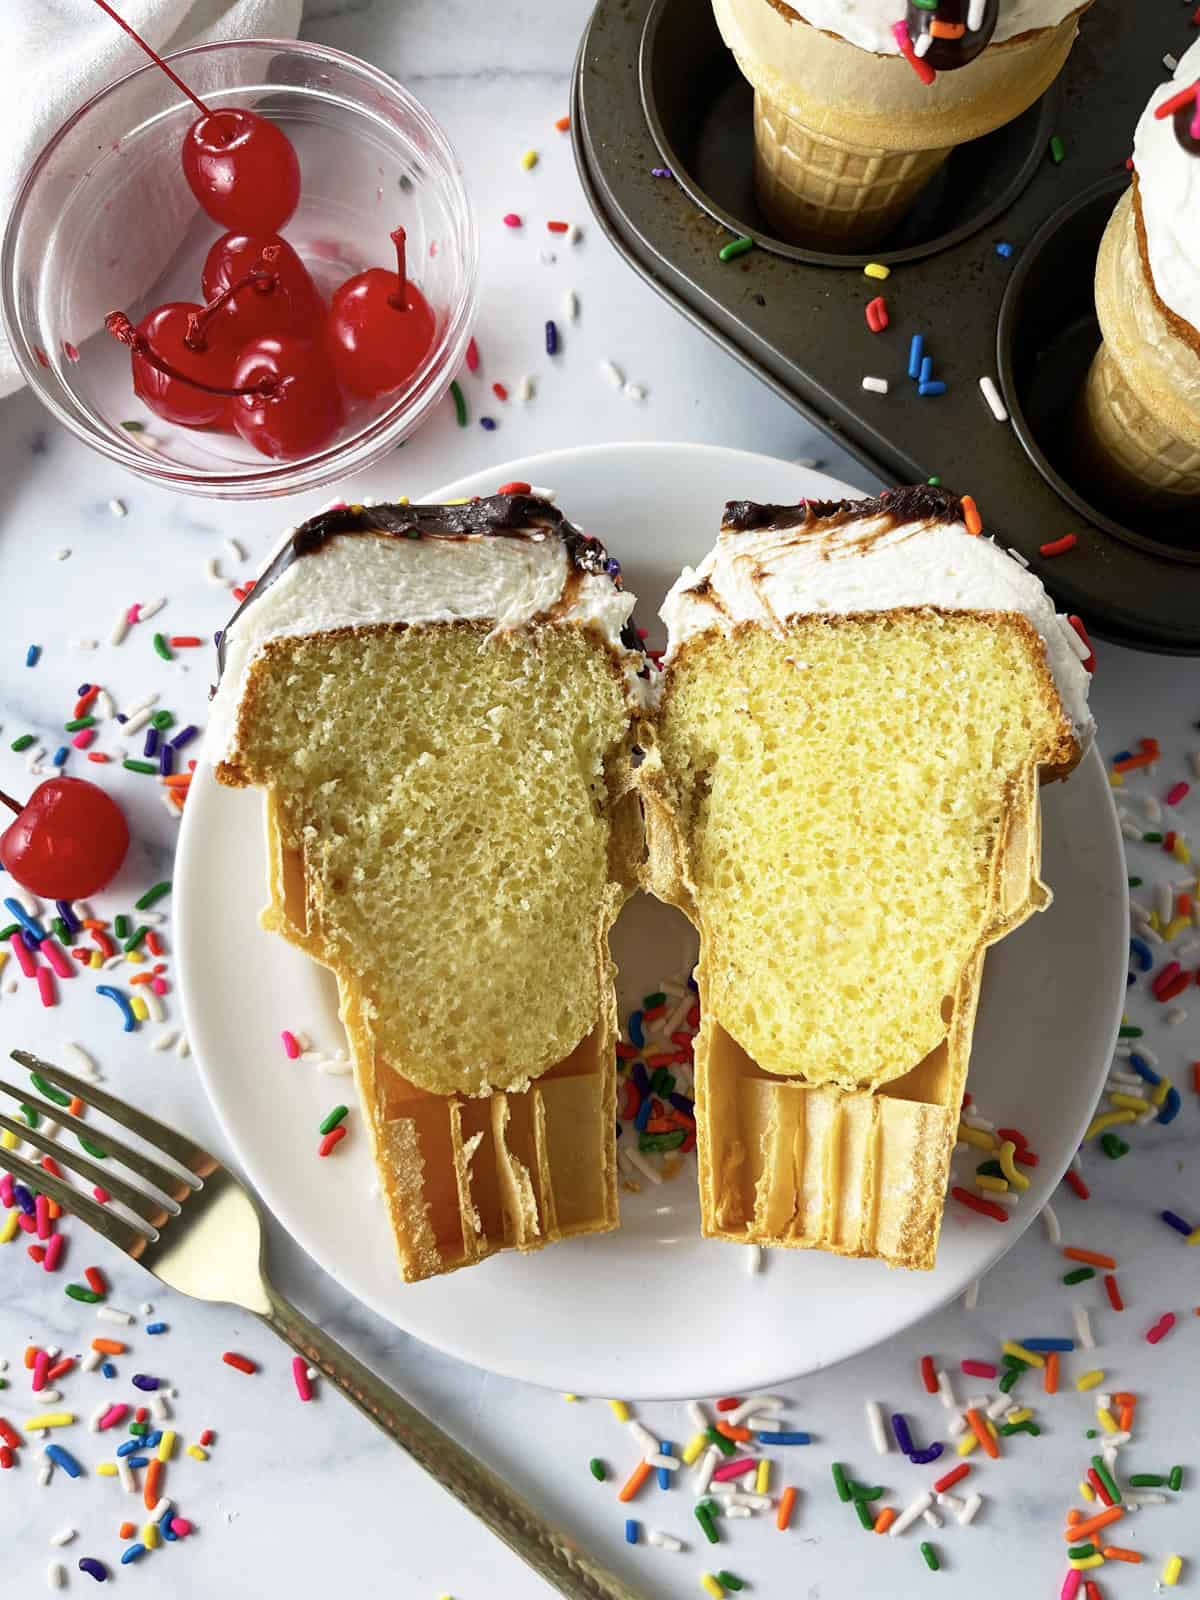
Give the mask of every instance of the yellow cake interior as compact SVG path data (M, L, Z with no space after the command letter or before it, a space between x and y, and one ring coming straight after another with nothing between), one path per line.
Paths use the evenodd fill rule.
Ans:
M334 971L373 1147L406 1277L421 1277L475 1260L507 1244L523 1248L616 1224L613 1131L615 1002L606 935L634 879L642 832L628 778L630 711L617 660L599 636L568 622L494 634L486 623L374 626L269 641L254 658L240 706L233 754L217 768L220 780L266 790L271 896L262 920Z
M671 668L657 739L681 833L687 842L685 872L700 924L722 959L711 973L711 1003L717 1019L762 1070L846 1087L879 1085L912 1069L946 1037L947 999L986 930L1001 822L1014 787L1033 764L1065 758L1071 739L1036 635L1025 620L928 613L797 621L779 632L748 624L727 637L713 630L689 640Z

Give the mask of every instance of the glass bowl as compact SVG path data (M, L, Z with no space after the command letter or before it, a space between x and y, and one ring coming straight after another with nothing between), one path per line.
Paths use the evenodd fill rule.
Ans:
M105 314L121 309L135 322L166 300L203 301L199 272L209 248L224 230L201 211L185 181L179 151L197 111L160 69L149 63L101 91L60 128L29 171L8 222L0 255L3 317L13 351L29 383L56 418L91 447L146 479L192 494L226 498L259 498L318 487L357 471L389 452L416 428L446 391L465 354L476 304L478 244L458 159L438 124L408 92L374 67L341 52L306 42L255 40L197 46L166 58L206 105L250 108L284 128L297 149L301 170L301 202L281 234L298 251L325 297L345 278L370 266L395 268L391 233L399 224L407 233L408 272L437 314L434 344L402 392L352 409L333 443L310 456L279 462L259 453L234 433L178 427L157 417L133 394L129 352L103 329Z

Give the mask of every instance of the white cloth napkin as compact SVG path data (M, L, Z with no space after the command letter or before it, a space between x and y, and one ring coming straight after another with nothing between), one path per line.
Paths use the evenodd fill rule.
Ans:
M60 124L97 91L148 60L142 51L92 0L4 0L0 63L0 210L6 219L28 167ZM116 0L116 9L156 49L164 53L197 43L248 37L294 38L299 28L302 0ZM0 396L10 393L24 381L0 330Z

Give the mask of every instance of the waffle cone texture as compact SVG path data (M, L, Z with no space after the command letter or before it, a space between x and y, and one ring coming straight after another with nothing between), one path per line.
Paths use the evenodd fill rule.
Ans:
M1068 772L1080 755L1032 628L1021 617L915 612L793 619L779 635L749 624L688 639L668 669L658 726L640 736L650 752L639 773L647 825L646 886L689 916L700 934L701 1031L694 1045L700 1200L704 1234L745 1243L819 1249L921 1270L934 1265L951 1153L955 1143L986 949L1050 902L1040 878L1039 774ZM762 817L760 840L731 873L727 865L748 818ZM770 914L757 920L743 912L752 895ZM946 685L912 701L919 681ZM939 845L930 856L920 844L921 826ZM980 697L962 687L974 674Z
M754 92L755 186L764 214L784 238L808 247L852 251L875 246L899 223L957 145L981 137L1021 115L1055 80L1069 55L1085 5L1054 27L1037 29L987 48L975 61L924 85L903 57L873 53L814 27L782 0L712 0L721 34Z
M1102 238L1095 276L1096 309L1104 339L1089 369L1079 406L1079 435L1083 464L1110 494L1122 502L1169 513L1196 510L1200 495L1200 334L1169 311L1156 294L1147 254L1136 184L1118 203Z

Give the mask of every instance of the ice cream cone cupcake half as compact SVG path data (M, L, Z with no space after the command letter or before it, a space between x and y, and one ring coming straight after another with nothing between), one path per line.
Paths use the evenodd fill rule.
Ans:
M862 501L781 506L730 503L714 551L675 583L662 610L670 638L657 723L638 736L648 754L638 773L646 814L649 888L684 911L698 928L702 1028L694 1049L700 1197L704 1233L743 1242L824 1249L915 1268L932 1267L966 1078L985 950L1050 901L1040 878L1039 781L1071 770L1091 732L1077 638L1035 577L989 540L969 534L958 497L925 485Z
M222 637L222 673L206 745L220 782L264 791L269 865L264 923L334 973L368 1139L405 1279L419 1279L478 1261L501 1248L533 1249L562 1238L615 1227L615 985L606 936L635 880L642 830L629 770L632 723L644 660L627 624L633 601L618 585L619 566L545 499L510 493L449 506L339 505L294 529Z
M1096 309L1103 340L1090 369L1079 408L1084 465L1102 491L1138 508L1169 513L1194 511L1200 504L1200 155L1200 43L1182 57L1173 80L1157 89L1139 122L1135 137L1133 185L1114 210L1101 244L1095 276Z

